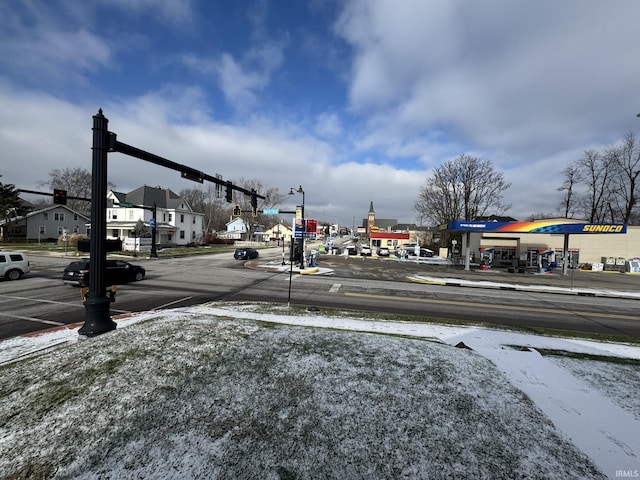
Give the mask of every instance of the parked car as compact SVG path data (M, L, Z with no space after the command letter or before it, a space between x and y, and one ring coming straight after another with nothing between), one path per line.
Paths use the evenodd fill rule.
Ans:
M379 247L377 251L377 255L380 256L389 256L390 254L389 248L387 247Z
M22 277L26 273L30 273L30 263L25 254L18 252L0 251L0 278L4 278L8 280L16 280Z
M396 256L400 257L403 249L407 256L415 256L415 250L416 244L412 243L410 244L405 244L396 248L395 253ZM420 249L420 257L433 257L435 252L422 246Z
M336 255L337 254L341 254L339 253L350 255L357 255L358 251L355 245L346 245L342 247L334 247Z
M234 252L234 258L238 260L247 260L260 257L257 250L252 248L236 248Z
M144 279L146 272L143 267L120 260L106 260L105 283L107 286L120 284ZM86 287L89 286L89 274L90 262L87 258L82 260L75 261L65 268L63 274L63 282L69 284L76 286Z
M372 255L372 251L369 245L364 245L361 247L360 254L363 256L370 256Z

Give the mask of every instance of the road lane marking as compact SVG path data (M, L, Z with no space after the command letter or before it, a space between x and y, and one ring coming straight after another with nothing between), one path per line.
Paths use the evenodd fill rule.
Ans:
M341 287L341 284L333 284L329 291L329 292L333 293L337 293Z
M193 296L189 296L176 300L156 307L153 309L162 309L167 307L184 301L193 298Z
M22 320L30 321L40 323L51 325L60 326L65 325L64 323L46 320L30 317L9 314L0 312L0 316L3 316L12 318Z
M14 300L22 300L35 303L45 303L63 305L69 305L73 306L84 307L82 303L65 302L49 300L39 299L34 299L29 297L25 297L6 295L0 295L0 298L4 298Z
M590 317L601 317L615 319L634 320L638 320L637 316L617 314L570 310L564 310L542 307L524 307L505 305L486 305L476 302L472 302L445 300L429 299L383 295L379 295L360 293L353 293L347 292L342 295L365 298L395 300L411 301L419 303L428 303L446 305L465 306L488 309L517 311L538 312L547 314L552 313L567 315L580 315Z

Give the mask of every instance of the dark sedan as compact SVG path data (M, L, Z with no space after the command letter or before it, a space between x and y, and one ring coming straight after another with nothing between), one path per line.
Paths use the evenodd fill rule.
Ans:
M236 248L234 252L234 258L238 260L247 260L260 257L258 251L252 248Z
M105 283L107 286L142 280L145 276L146 272L144 268L121 260L106 260ZM73 261L70 265L66 267L63 273L63 282L77 286L85 287L89 286L89 273L90 261L86 260Z

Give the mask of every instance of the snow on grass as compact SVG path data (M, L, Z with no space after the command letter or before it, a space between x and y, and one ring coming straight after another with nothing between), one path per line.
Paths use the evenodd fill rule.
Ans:
M0 478L187 478L274 478L606 478L566 435L558 431L537 406L487 359L473 351L406 335L413 327L393 333L385 322L365 321L376 333L273 323L277 313L259 314L253 306L236 306L226 310L198 309L141 316L138 322L95 338L55 345L43 354L0 366ZM326 319L326 325L340 327L349 319ZM433 326L434 332L441 336L447 327ZM465 329L453 328L453 336Z

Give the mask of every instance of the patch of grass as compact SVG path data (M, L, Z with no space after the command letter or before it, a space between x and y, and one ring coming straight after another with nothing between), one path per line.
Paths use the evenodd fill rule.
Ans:
M336 309L328 307L314 307L314 311L309 311L309 305L292 305L288 307L281 304L261 303L246 303L241 305L248 311L259 313L267 313L284 315L307 316L327 316L335 318L346 318L362 320L364 319L371 320L433 324L449 326L470 327L475 327L493 330L509 331L521 333L560 338L569 338L636 345L640 345L640 339L634 337L619 335L610 335L557 329L533 327L517 327L506 325L499 325L480 322L472 322L441 317L428 317L404 314L395 314L383 312L373 312L353 310ZM227 304L236 307L239 303ZM220 305L225 306L222 302Z
M312 311L308 305L297 305L293 304L287 307L280 304L260 303L245 304L245 307L254 306L250 311L258 313L268 313L285 315L304 316L312 317L315 316L328 316L333 318L366 319L401 322L412 322L433 323L441 325L468 326L481 326L481 323L472 323L454 319L434 317L429 317L381 312L371 312L359 310L349 310L327 307L313 307Z
M22 466L19 470L13 471L10 478L13 480L44 480L53 478L58 468L51 462L45 462L40 463L32 462Z
M633 337L621 335L612 335L583 332L578 332L567 330L532 327L523 327L516 329L517 328L510 329L512 330L524 333L530 333L543 336L562 338L569 338L591 340L603 342L629 344L636 345L640 345L640 339ZM487 328L497 328L494 326L484 326Z
M640 367L640 359L592 354L571 352L562 350L550 349L536 349L542 356L553 356L583 360L600 361L620 365L628 365L636 367Z

